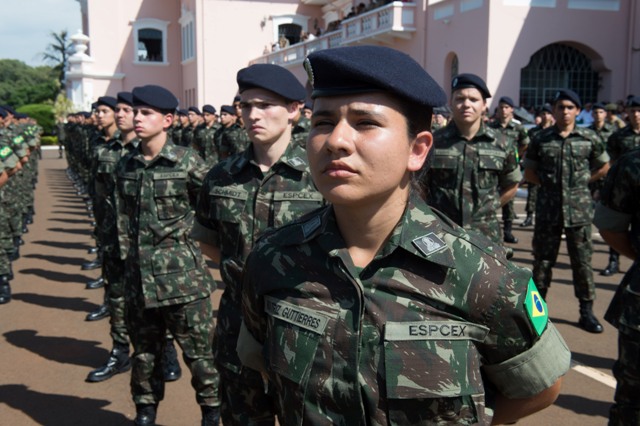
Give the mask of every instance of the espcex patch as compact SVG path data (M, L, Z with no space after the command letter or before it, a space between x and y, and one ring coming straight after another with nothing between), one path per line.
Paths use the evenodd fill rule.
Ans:
M527 292L524 304L528 315L531 322L538 335L541 335L546 327L548 320L548 311L546 303L539 293L532 278L529 280Z

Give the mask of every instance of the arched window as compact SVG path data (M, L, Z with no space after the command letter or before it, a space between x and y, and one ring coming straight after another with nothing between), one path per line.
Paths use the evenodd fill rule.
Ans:
M539 107L550 101L557 89L570 89L578 93L583 103L596 102L598 97L599 75L592 67L591 59L577 49L567 45L556 43L542 48L533 55L528 65L521 70L520 104L527 107Z
M292 23L289 24L283 24L278 26L279 40L283 36L288 40L290 45L296 44L300 41L302 29L302 26Z
M135 54L134 63L146 63L167 64L167 32L168 22L150 18L145 18L133 22L134 40L134 50Z

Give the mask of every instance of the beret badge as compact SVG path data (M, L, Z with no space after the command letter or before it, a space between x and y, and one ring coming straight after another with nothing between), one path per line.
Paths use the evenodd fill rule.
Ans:
M314 78L313 71L309 58L306 58L304 62L304 67L307 73L308 78L309 82L312 87L314 86Z

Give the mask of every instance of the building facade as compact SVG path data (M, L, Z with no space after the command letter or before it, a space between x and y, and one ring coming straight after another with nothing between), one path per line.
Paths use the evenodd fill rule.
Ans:
M621 100L629 94L640 94L640 6L637 1L621 0L428 0L413 2L378 0L109 0L78 0L82 11L83 33L72 37L77 49L71 59L68 77L69 96L78 109L86 109L98 96L115 94L142 84L160 84L174 91L183 107L229 104L236 94L235 72L252 63L275 63L288 68L306 85L306 76L301 64L308 53L321 49L347 45L372 44L389 46L408 53L448 90L451 78L458 73L471 72L483 77L496 97L510 96L526 107L542 105L559 88L570 88L578 92L585 102Z

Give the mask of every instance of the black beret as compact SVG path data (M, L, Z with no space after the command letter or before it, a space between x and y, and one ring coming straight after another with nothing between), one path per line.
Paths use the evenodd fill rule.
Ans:
M451 86L452 92L462 89L467 88L475 88L480 91L484 99L491 98L491 94L486 85L483 79L478 76L474 74L468 73L460 74L454 77L452 80Z
M91 105L91 110L93 110L97 108L98 104L97 102L93 102Z
M28 118L28 115L23 113L17 113L13 116L17 119L21 119Z
M241 100L241 96L237 95L236 95L233 100L234 104L236 102L240 102Z
M233 106L227 105L222 105L220 109L221 111L229 114L234 115L236 114L236 110Z
M87 111L84 111L80 113L85 119L88 118L90 118L92 115L92 113Z
M209 104L205 105L204 105L202 110L204 114L205 113L216 114L216 112L217 112L215 107Z
M176 113L178 114L176 115L187 116L188 114L188 110L184 109L178 109Z
M8 113L15 116L16 112L11 106L7 105L1 105L0 107L6 111Z
M280 66L272 64L254 64L237 72L237 81L239 88L239 92L241 93L250 88L259 88L267 90L276 94L288 100L299 101L305 99L306 95L305 89L295 76L288 70Z
M540 108L540 112L546 112L550 114L554 114L553 113L551 105L547 104L545 104Z
M130 106L133 106L133 96L131 92L118 92L117 95L117 102L126 104Z
M629 107L636 107L640 106L640 96L631 96L627 99L626 106Z
M446 96L443 90L423 68L414 60L406 54L391 48L379 46L348 46L318 51L310 54L305 61L305 66L313 89L312 98L343 95L376 91L384 91L401 99L423 106L434 107L446 104Z
M606 110L605 104L601 102L597 102L592 105L592 110L599 109Z
M4 108L0 108L0 116L3 118L7 118L5 117L9 114L7 112Z
M515 103L514 102L511 98L507 96L504 96L499 99L499 103L503 103L508 105L513 108L515 107Z
M188 111L196 113L198 115L202 115L201 111L196 107L194 106L192 106L188 108Z
M313 109L313 105L312 102L305 102L304 106L303 107L304 109L308 109L312 110Z
M132 90L133 100L133 106L146 106L157 109L161 111L174 111L177 107L179 103L176 97L168 90L160 86L154 85L147 85L145 86L137 87Z
M115 108L117 103L117 99L115 97L109 96L101 96L103 97L99 97L96 103L96 107L97 106L103 105L115 110Z
M578 108L582 108L581 101L579 95L575 92L569 89L559 89L555 94L553 100L553 104L560 100L567 100L575 104Z

